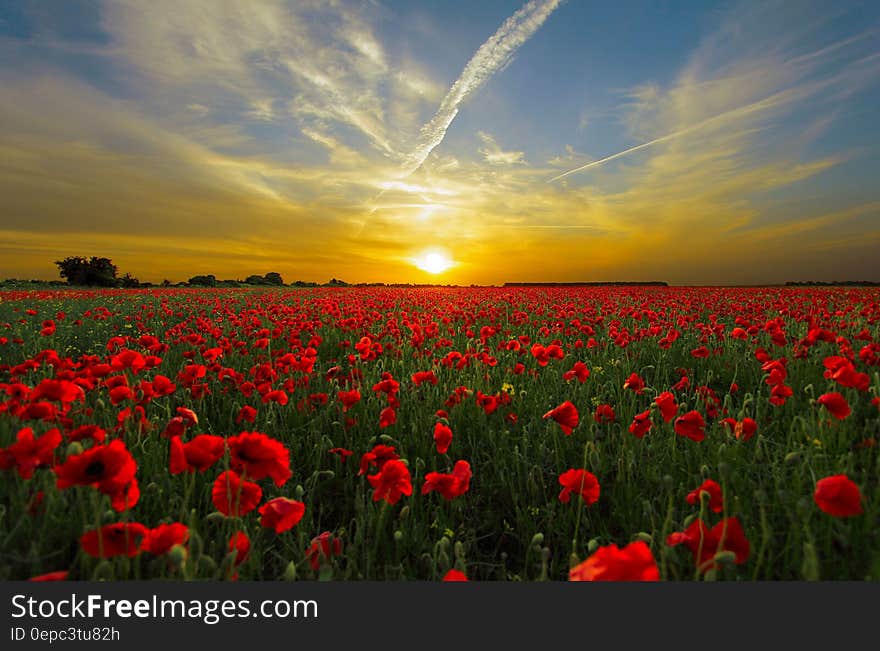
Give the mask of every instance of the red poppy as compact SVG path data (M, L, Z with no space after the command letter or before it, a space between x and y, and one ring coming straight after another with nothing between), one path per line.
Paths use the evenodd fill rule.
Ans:
M80 537L80 545L84 552L96 558L108 558L123 555L130 557L136 556L140 553L142 541L149 531L144 525L137 523L116 523L103 526L99 529L90 530Z
M390 407L385 407L381 412L379 418L379 427L383 428L387 427L396 423L396 413L394 409Z
M729 428L736 438L746 441L753 437L757 430L757 424L755 420L746 416L742 421L738 421L732 418L725 418L722 422Z
M837 419L844 419L850 415L851 409L847 401L840 393L834 392L822 394L816 401L822 405Z
M399 459L400 455L396 453L395 446L375 445L371 451L364 454L361 459L359 475L365 474L371 467L375 466L380 472L384 464L391 460Z
M467 582L469 581L466 575L462 572L458 570L453 568L448 571L444 576L442 580L444 582Z
M106 437L106 431L98 426L93 424L91 425L83 425L75 429L67 434L67 440L71 442L76 441L81 441L85 439L90 439L95 443L103 443Z
M673 420L677 414L678 410L678 406L676 402L674 394L668 391L665 391L657 396L654 401L654 402L658 407L664 422L669 422Z
M230 465L237 473L245 472L250 479L258 480L267 477L271 477L277 486L283 485L292 475L289 465L289 451L282 443L260 432L242 432L236 436L230 437L226 441L230 452Z
M86 398L83 388L73 382L67 380L43 379L28 395L28 399L33 402L44 399L46 400L68 404L77 401L82 401Z
M581 469L570 469L560 475L558 479L563 488L559 495L559 500L564 503L568 503L572 493L580 495L585 503L589 506L598 500L600 493L600 486L597 477L588 471Z
M417 386L421 385L424 382L428 382L433 385L437 385L438 379L433 371L421 371L414 373L411 377L413 383Z
M638 438L643 438L645 434L649 432L652 426L652 423L650 415L650 409L635 415L634 419L629 428L629 431Z
M168 378L162 375L156 375L152 381L153 395L157 397L162 397L173 394L176 390L176 385Z
M353 405L360 401L361 397L360 393L356 388L349 391L340 391L337 393L337 397L342 406L342 411L345 412L349 410Z
M451 474L447 474L434 472L428 473L425 477L425 482L421 491L423 495L427 494L433 491L437 491L447 500L451 500L464 494L469 488L469 483L472 476L470 465L466 460L457 461Z
M342 553L342 540L338 537L334 537L328 530L320 534L311 540L310 546L306 552L311 568L315 571L319 570L322 563L331 561L334 556L340 556Z
M387 460L378 473L367 477L369 482L374 489L373 502L384 498L389 504L395 504L402 495L412 495L411 480L409 470L403 462L397 459Z
M305 503L283 497L279 497L271 500L262 505L259 510L260 516L260 523L262 527L272 529L278 534L282 533L290 529L298 523L302 518L305 512Z
M674 425L674 429L677 434L691 439L697 442L704 440L705 436L705 422L701 414L697 411L693 410L676 419Z
M68 580L69 571L65 570L56 571L43 574L29 578L28 581L33 582L45 582L64 581Z
M569 581L660 581L659 570L649 546L644 541L637 541L627 545L621 549L615 544L600 547L589 557L578 565L569 570Z
M711 354L708 348L704 346L691 350L691 355L696 358L708 358Z
M614 422L616 415L612 406L607 404L602 404L597 407L593 417L595 422L601 424Z
M476 392L476 402L484 411L486 415L490 415L496 411L498 406L498 400L496 396L489 394L485 394L478 390Z
M257 411L255 408L249 405L244 405L239 411L237 415L235 420L237 425L244 421L250 423L254 423L256 419Z
M699 506L701 494L705 492L709 497L709 501L708 505L709 509L716 513L722 512L723 508L723 498L721 486L715 481L707 478L700 486L689 493L686 499L687 503L693 506Z
M445 423L437 422L434 428L433 439L435 443L437 452L440 454L445 454L449 448L452 441L453 435L452 431Z
M250 539L244 532L239 531L232 534L228 543L228 552L235 554L233 561L233 566L238 566L248 558L251 546Z
M563 374L563 378L566 382L576 378L581 384L587 380L590 374L590 372L586 365L580 361L576 361L571 370L567 371Z
M565 435L570 435L579 422L579 416L578 411L574 404L570 401L565 401L560 405L544 414L543 419L551 418L557 422L560 426Z
M862 497L858 486L844 474L840 474L823 478L817 482L814 494L814 500L822 511L835 517L849 517L863 514Z
M713 560L716 554L721 551L730 551L734 553L737 565L743 563L748 559L750 552L750 546L740 522L735 516L722 520L710 529L702 520L696 520L683 532L676 532L669 535L667 539L667 545L672 546L684 544L692 553L697 566L702 572L714 566Z
M52 464L56 448L60 445L62 438L60 431L54 428L36 438L31 428L27 427L22 429L17 433L16 442L3 449L0 449L0 469L9 469L16 468L21 478L26 480L31 479L36 468L43 466L47 467Z
M122 440L116 439L106 445L96 446L78 455L71 456L61 465L54 467L57 478L56 484L59 489L65 489L74 486L91 486L108 495L116 502L114 508L120 505L119 500L130 507L134 506L132 499L137 488L136 484L132 488L137 467L135 461Z
M225 452L226 446L226 441L223 437L203 434L197 436L187 443L183 443L179 437L172 438L170 449L169 472L173 475L186 471L193 472L197 470L203 472L219 460Z
M623 388L632 390L639 394L643 392L645 385L644 381L637 373L632 373L623 384Z
M256 508L262 497L262 490L258 484L248 481L243 481L235 471L224 471L214 482L212 488L212 500L217 510L227 516L236 517L246 514Z
M178 522L168 524L162 524L152 529L148 530L143 540L141 547L142 551L148 552L155 555L164 555L175 545L183 545L188 541L190 533L187 526Z
M332 454L337 454L340 458L343 463L347 460L347 458L353 454L354 452L345 448L337 447L335 448L331 448L328 452Z

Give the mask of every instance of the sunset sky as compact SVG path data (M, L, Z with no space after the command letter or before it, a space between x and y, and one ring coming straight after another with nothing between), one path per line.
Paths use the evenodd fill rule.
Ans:
M136 0L0 3L0 278L59 278L54 261L69 255L104 255L143 281L180 280L209 272L222 279L279 271L285 280L494 284L509 281L665 280L673 284L756 284L808 279L880 280L880 2L750 2L491 0L358 0Z

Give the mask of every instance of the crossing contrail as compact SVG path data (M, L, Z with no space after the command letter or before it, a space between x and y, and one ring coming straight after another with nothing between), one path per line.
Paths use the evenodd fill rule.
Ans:
M442 142L450 125L456 116L462 103L508 63L517 50L538 30L550 15L564 0L531 0L506 20L501 26L477 51L467 64L444 98L434 117L422 127L416 148L406 157L403 165L405 176L409 176L421 166L433 149Z

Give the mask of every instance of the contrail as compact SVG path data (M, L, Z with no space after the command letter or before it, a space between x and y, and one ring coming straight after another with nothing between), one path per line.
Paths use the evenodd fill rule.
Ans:
M464 100L488 81L491 76L506 65L519 47L525 43L541 26L550 15L564 0L531 0L506 20L501 26L477 51L467 64L444 98L434 117L422 127L418 143L414 151L406 157L404 164L405 179L420 167L434 148L440 144Z
M796 93L789 91L781 91L762 100L718 114L691 126L665 135L644 143L640 144L606 157L567 171L548 180L547 183L552 183L570 175L605 163L642 149L674 139L703 128L723 120L741 116L775 106L776 104L795 99L799 95L808 94L803 91Z

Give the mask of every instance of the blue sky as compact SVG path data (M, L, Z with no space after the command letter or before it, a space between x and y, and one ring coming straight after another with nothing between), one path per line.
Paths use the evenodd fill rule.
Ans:
M200 272L233 277L278 270L286 279L486 283L540 281L663 279L676 284L755 284L812 278L880 280L878 107L880 103L880 5L874 2L594 2L549 0L464 2L162 0L154 2L6 2L0 8L0 192L9 199L0 219L0 277L55 277L52 261L67 255L103 254L144 280L181 279ZM422 270L430 252L445 263Z

